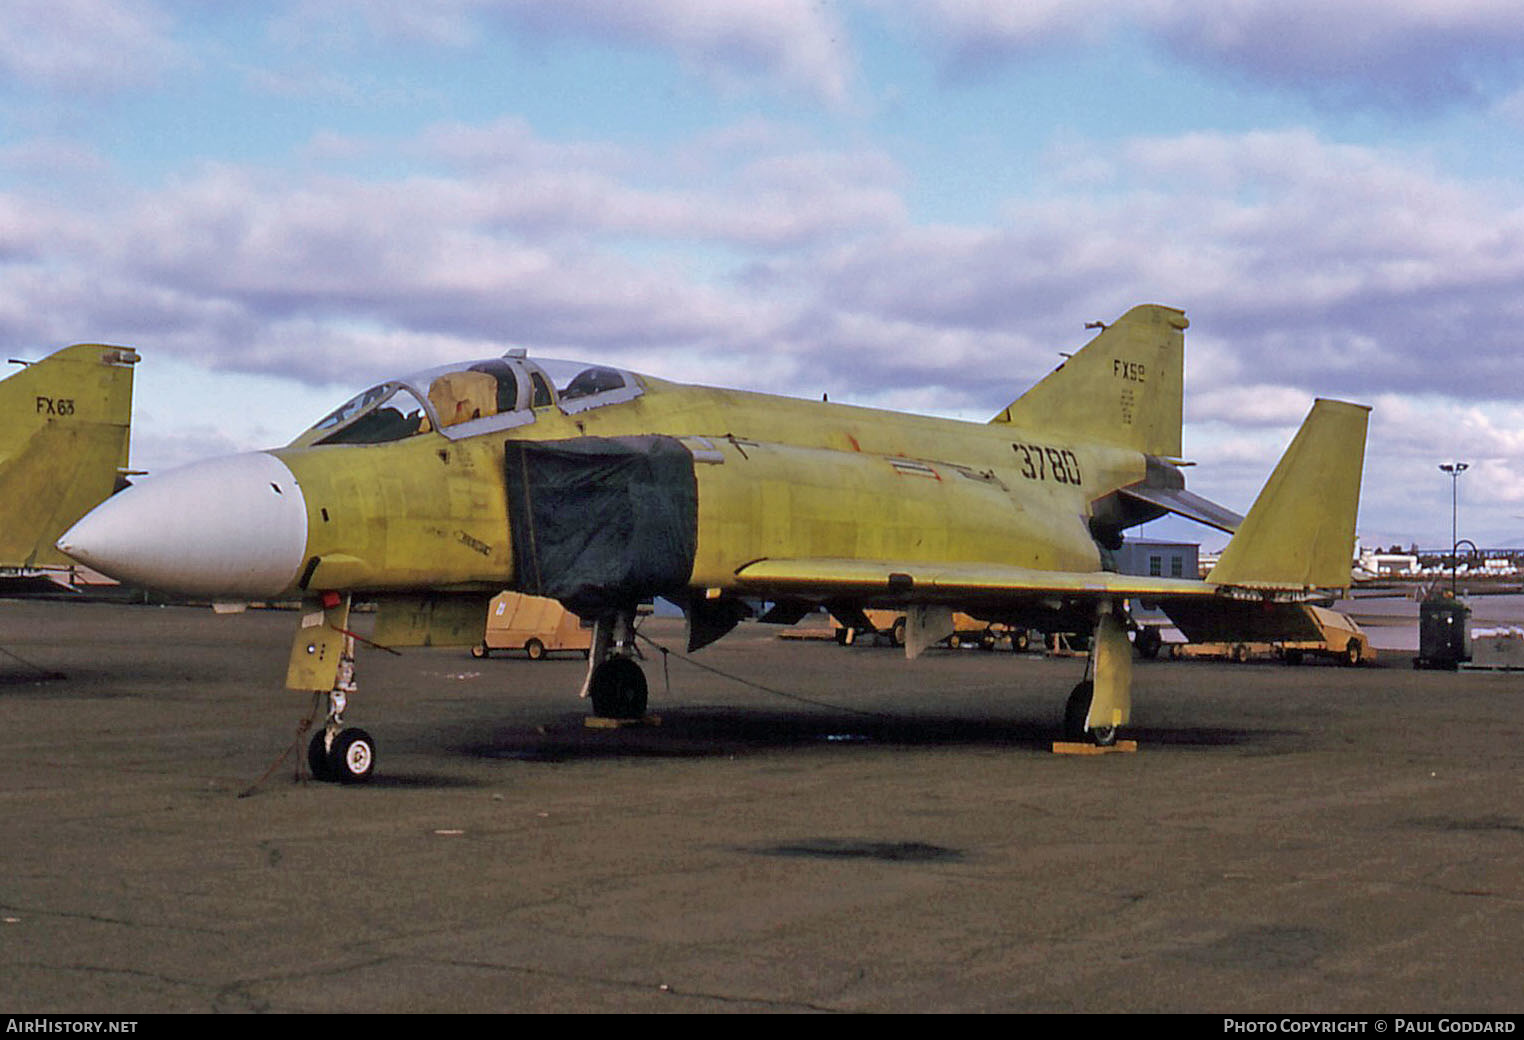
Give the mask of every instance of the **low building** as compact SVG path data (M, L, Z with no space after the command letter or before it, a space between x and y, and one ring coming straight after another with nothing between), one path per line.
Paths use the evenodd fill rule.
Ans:
M1118 572L1130 575L1197 579L1200 575L1199 560L1199 548L1198 544L1128 539L1114 554Z
M1377 576L1416 576L1422 572L1417 554L1393 553L1386 553L1371 551L1364 551L1359 556L1358 565L1363 572Z

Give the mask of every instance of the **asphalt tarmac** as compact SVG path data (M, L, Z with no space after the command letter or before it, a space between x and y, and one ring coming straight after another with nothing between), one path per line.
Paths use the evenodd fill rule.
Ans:
M1417 672L1393 655L1376 668L1155 661L1135 668L1135 754L1062 757L1048 743L1084 662L974 650L932 652L909 665L894 651L779 640L749 624L695 660L762 685L748 686L648 648L646 668L660 725L612 731L584 728L580 657L538 663L440 650L363 654L350 721L376 736L378 778L356 788L295 779L292 757L242 798L293 739L311 699L280 688L295 614L0 601L0 648L0 683L0 1013L451 1011L836 1012L1032 1011L1517 1012L1524 1008L1524 773L1521 674ZM645 631L677 648L681 622L653 620Z

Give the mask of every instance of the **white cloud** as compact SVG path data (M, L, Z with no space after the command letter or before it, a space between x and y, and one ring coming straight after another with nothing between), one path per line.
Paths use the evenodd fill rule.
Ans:
M183 60L182 52L170 36L168 19L151 4L134 0L9 0L0 19L0 77L29 86L71 93L99 93L155 81L166 68Z
M1086 162L1108 166L1112 190L1100 198L1077 192L1012 202L1001 225L966 228L910 224L895 165L872 151L829 150L767 140L714 157L693 145L682 178L662 176L653 157L591 143L544 144L523 126L431 131L419 137L418 153L450 142L451 171L394 180L266 174L225 165L207 167L153 193L123 196L92 214L54 210L17 194L0 201L8 217L9 297L59 301L74 288L87 295L70 314L127 315L135 298L145 327L218 328L242 345L268 322L357 318L408 331L558 344L753 343L765 335L830 346L831 364L850 370L858 357L895 357L868 370L886 394L925 379L923 356L952 362L951 397L980 384L969 361L980 349L1040 374L1055 352L1084 342L1083 321L1112 319L1137 301L1182 305L1193 316L1191 385L1198 394L1230 394L1245 385L1356 396L1443 388L1480 399L1518 397L1515 333L1524 279L1524 207L1491 189L1446 180L1399 156L1327 143L1307 132L1178 136L1090 146ZM1465 349L1463 366L1443 360L1455 346ZM696 266L689 251L720 251ZM484 154L514 165L510 178Z
M627 45L657 46L669 49L695 69L728 83L779 82L837 105L845 100L853 71L844 27L823 5L805 0L753 0L747 3L715 3L710 0L646 0L640 3L607 4L599 0L497 0L482 5L485 10L547 35L589 38Z
M621 47L665 50L695 72L727 88L782 88L838 106L845 101L855 72L845 28L829 9L810 0L749 0L745 3L716 3L709 0L642 0L636 3L608 3L601 0L447 0L426 4L397 0L347 0L337 3L303 3L275 23L275 36L293 46L311 43L343 48L358 24L384 39L438 47L463 48L477 45L504 26L521 40L590 41Z
M1211 4L1178 0L1045 0L1017 5L995 0L933 0L912 10L920 31L942 42L950 68L966 71L1017 60L1051 48L1142 36L1165 50L1170 57L1230 78L1249 80L1332 102L1392 108L1433 106L1495 97L1517 85L1524 70L1524 9L1510 0L1245 0Z
M1240 384L1203 391L1188 391L1186 406L1186 420L1193 423L1218 422L1238 427L1267 425L1282 428L1294 428L1306 415L1312 406L1314 394L1286 386Z

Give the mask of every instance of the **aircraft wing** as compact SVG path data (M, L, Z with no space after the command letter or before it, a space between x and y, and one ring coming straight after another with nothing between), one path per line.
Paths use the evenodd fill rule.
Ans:
M832 598L943 603L998 603L1053 596L1065 597L1168 598L1216 596L1217 586L1198 580L1127 575L1110 572L1070 572L1045 570L992 563L912 563L842 559L764 559L745 565L736 574L742 585L752 594L782 597Z
M1254 590L1206 581L1100 572L1050 571L991 563L934 564L828 559L762 559L740 569L737 576L745 590L761 597L890 605L916 603L979 612L1019 611L1024 605L1073 605L1105 599L1145 600L1163 610L1191 642L1308 639L1319 635L1295 589L1282 588L1291 598L1281 598Z

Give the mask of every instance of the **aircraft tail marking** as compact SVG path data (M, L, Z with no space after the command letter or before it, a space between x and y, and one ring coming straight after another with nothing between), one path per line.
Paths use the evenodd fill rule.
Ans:
M1369 406L1318 399L1207 580L1220 585L1337 588L1349 587L1369 411Z
M130 348L91 344L67 347L0 381L0 502L6 503L6 522L0 529L0 564L29 566L60 565L72 563L54 548L54 541L82 515L111 494L127 465L133 370L139 356Z
M1181 310L1159 305L1139 305L1130 310L990 421L1060 433L1165 457L1180 457L1183 402L1184 332L1189 323Z

